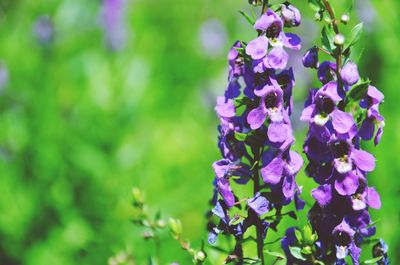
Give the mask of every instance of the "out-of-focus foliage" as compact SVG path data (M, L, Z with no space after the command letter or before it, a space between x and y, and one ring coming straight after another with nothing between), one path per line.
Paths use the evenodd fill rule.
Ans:
M222 94L226 84L226 50L238 38L251 40L253 33L237 11L248 9L248 0L159 0L125 0L122 19L125 29L117 38L125 44L114 46L105 40L102 0L1 0L0 8L0 264L106 264L109 257L124 253L140 264L153 254L153 243L142 239L142 231L131 224L132 210L130 205L131 187L135 185L144 190L152 210L160 209L162 214L176 216L182 220L184 236L199 245L206 237L204 214L212 191L211 163L220 157L216 146L216 118L213 109L215 95ZM366 29L357 47L363 55L359 67L361 75L369 76L386 97L382 110L386 118L386 128L380 146L366 146L377 158L377 169L370 177L370 183L376 186L382 196L383 208L373 214L374 220L378 220L378 234L387 241L393 264L400 262L399 217L400 165L397 153L400 149L398 89L400 85L400 23L397 12L400 1L357 0L348 28L363 20ZM303 23L298 32L304 37L303 50L311 46L319 31L313 20L314 15L304 1L294 0L294 4L303 10ZM161 257L164 263L176 261L182 264L190 264L191 259L166 232L162 237ZM311 81L313 72L296 66L297 85L294 92L299 113L308 87L319 84ZM298 183L304 183L303 197L310 201L309 191L316 185L302 174L298 178ZM301 143L304 138L303 128L294 114L293 122L297 127L297 149L301 151ZM340 0L334 3L337 13L343 12L351 1ZM210 251L209 259L219 264L218 252Z

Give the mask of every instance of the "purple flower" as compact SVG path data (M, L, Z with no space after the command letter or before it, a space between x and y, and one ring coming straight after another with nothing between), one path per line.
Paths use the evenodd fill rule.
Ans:
M294 177L299 171L303 164L303 160L301 156L297 153L293 151L289 151L286 155L280 155L274 158L266 164L261 170L261 174L263 178L265 183L274 184L278 184L283 177L283 193L286 198L292 198L294 195L296 187L294 181Z
M337 67L335 63L327 61L321 63L318 68L318 79L324 84L325 84L333 80L336 80L336 71Z
M48 15L44 15L37 18L33 28L33 32L36 37L38 40L42 45L46 45L50 43L51 42L53 38L54 30L53 24L49 16Z
M285 26L290 27L295 27L300 25L301 21L301 15L298 9L292 5L288 4L290 5L282 5L281 8L282 17L285 23Z
M302 59L302 60L304 67L317 69L319 64L318 57L318 48L314 46L315 47L310 48L304 55Z
M378 243L376 243L373 247L373 252L372 250L373 256L374 258L381 257L383 257L375 264L380 265L389 265L388 251L388 247L384 240L382 239L380 239Z
M247 120L250 126L250 128L254 130L260 128L263 124L268 116L272 123L279 123L283 121L282 109L283 103L283 92L280 88L273 85L266 84L262 89L254 91L260 98L260 102L258 107L252 110L248 113Z
M248 199L247 202L248 205L256 214L260 216L270 211L270 206L268 200L259 193L255 193L257 194L252 198Z
M124 22L124 18L125 0L103 0L103 6L102 10L103 24L105 32L106 38L107 43L112 50L119 50L124 47L126 39L126 26Z
M355 236L355 231L343 220L339 225L335 227L332 233L333 233L334 241L336 248L336 256L338 260L343 259L350 253L353 259L353 256L357 257L356 260L358 260L360 252L360 250L355 244L353 240L354 234ZM358 261L357 263L354 264L358 264Z
M346 63L340 71L340 76L344 83L350 86L351 86L358 82L359 78L360 78L359 75L357 65L351 61L350 61Z
M336 105L342 99L339 95L337 91L337 82L329 82L320 89L315 95L314 102L304 109L301 118L302 121L308 121L315 124L319 126L325 126L328 121L332 121L332 125L335 131L340 134L344 134L348 133L355 124L354 120L351 114L342 111L338 109Z
M266 56L268 49L268 38L262 35L255 39L249 42L246 47L246 54L247 54L252 57L251 58L256 60L264 58Z
M269 8L265 14L264 14L255 22L254 27L257 30L259 30L266 33L267 38L277 38L280 34L282 30L283 26L282 20L281 19L275 12L270 9Z

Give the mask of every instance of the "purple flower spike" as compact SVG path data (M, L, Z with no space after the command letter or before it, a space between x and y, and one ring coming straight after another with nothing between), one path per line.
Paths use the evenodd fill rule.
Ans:
M344 83L350 86L351 86L358 82L358 81L360 77L359 76L358 69L356 64L350 61L346 63L340 71L340 74L342 79Z
M262 248L269 228L275 229L280 221L277 219L269 224L270 216L264 216L271 211L274 213L294 201L296 211L304 208L305 202L300 198L301 189L296 182L296 176L303 164L303 159L299 154L291 150L294 140L290 117L293 108L292 94L295 84L293 69L286 69L289 59L289 54L285 49L300 50L302 40L296 35L284 31L284 26L289 27L300 25L301 16L298 10L290 4L284 4L278 14L269 9L254 23L258 36L245 45L243 41L236 41L228 54L228 84L223 98L218 96L215 108L220 123L218 127L218 144L223 158L212 165L215 173L213 196L211 202L214 206L210 212L209 232L208 240L210 244L215 243L219 235L234 236L236 243L231 256L236 256L239 263L245 259L242 244L248 228L254 226L257 232L257 244ZM251 189L245 188L237 192L236 185L248 185L251 181ZM235 209L247 210L247 216L238 213ZM251 194L242 194L251 190Z

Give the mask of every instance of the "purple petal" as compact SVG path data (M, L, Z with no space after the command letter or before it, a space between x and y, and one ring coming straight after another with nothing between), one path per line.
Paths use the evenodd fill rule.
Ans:
M372 208L377 209L381 208L381 202L380 197L377 191L373 187L369 187L367 191L367 197L368 205Z
M332 118L332 123L335 130L336 131L341 134L347 133L352 127L355 123L353 118L351 114L340 110L336 109L330 115Z
M367 152L362 150L357 150L357 149L352 152L352 156L353 160L357 167L363 171L368 172L370 172L374 170L375 166L375 160L374 156Z
M260 216L268 212L269 210L269 204L268 200L264 197L259 194L261 193L257 193L253 198L247 200L247 202L248 206L252 209Z
M368 89L367 94L372 100L372 104L374 105L379 103L383 101L384 97L384 96L377 88L373 86L369 86Z
M255 130L261 127L265 121L266 117L266 111L263 105L261 104L259 107L250 111L247 117L247 121L249 124L252 130Z
M312 189L312 194L313 198L317 201L320 206L323 207L327 206L331 201L333 196L332 195L331 185L329 184L324 184L313 190Z
M249 42L247 46L246 47L246 54L250 55L252 58L256 60L261 59L266 56L268 48L268 38L264 36L261 36Z
M271 142L275 142L275 143L279 142L280 143L285 141L287 137L289 128L289 126L283 123L271 123L268 127L268 137Z
M362 124L360 128L358 133L360 137L364 140L368 140L372 139L372 138L374 134L375 126L373 122L370 121L372 120L366 119L365 119Z
M289 199L293 198L293 197L295 193L296 184L295 183L294 176L286 176L284 179L282 189L283 193L285 197L285 198Z
M379 143L383 133L383 126L379 126L375 137L374 140L375 147L377 144L378 146L378 142Z
M261 169L261 174L265 183L275 184L279 183L282 176L283 171L284 167L284 162L280 157L276 157L267 165Z
M267 58L268 66L269 64L270 68L279 69L283 69L286 67L289 57L288 53L281 47L274 47L268 54Z
M232 191L229 184L229 181L225 179L220 179L217 183L218 190L225 202L228 207L230 208L234 205L235 201L235 199Z
M301 156L301 155L294 151L290 151L289 154L288 162L286 168L286 172L287 174L292 176L298 173L302 166L304 162Z
M359 75L357 65L353 62L350 61L346 63L340 71L340 75L344 83L351 86L358 82L359 78L360 78Z
M300 118L301 121L309 122L314 112L315 108L315 104L312 104L310 105L304 109Z
M301 40L296 34L290 33L282 33L280 36L280 38L284 46L290 49L296 50L300 50L301 48Z
M358 177L354 174L353 173L349 173L348 175L342 176L336 180L335 181L335 188L337 192L341 195L345 196L346 195L351 195L355 193L356 192L359 185Z
M219 117L227 118L231 118L235 116L236 114L236 112L233 100L230 99L226 101L224 97L217 97L217 104L215 108L216 111Z

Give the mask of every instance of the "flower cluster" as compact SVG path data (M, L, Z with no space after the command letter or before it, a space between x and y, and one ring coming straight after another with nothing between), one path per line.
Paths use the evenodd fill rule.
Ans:
M228 86L223 97L218 97L215 109L220 120L219 131L219 146L223 159L215 162L213 168L215 172L213 204L212 214L218 218L217 224L210 222L209 243L213 244L220 233L235 236L237 244L231 256L243 259L241 244L243 235L250 226L255 226L257 231L257 243L259 247L259 257L263 264L262 250L264 238L269 227L274 229L279 222L282 208L294 200L297 209L303 209L304 203L299 197L301 190L295 182L295 176L302 166L303 160L299 154L290 150L294 140L289 116L292 110L292 92L295 82L292 68L286 69L289 57L285 49L300 50L300 39L295 34L284 32L284 28L298 26L301 19L299 11L293 6L286 2L275 9L265 8L264 13L252 24L259 35L246 44L240 41L236 42L228 54L229 68ZM243 186L250 182L254 184L253 193L249 196L240 198L237 191L241 191Z
M349 60L343 65L328 61L318 63L318 48L313 47L304 55L303 62L304 66L318 68L318 79L322 82L322 87L318 89L311 89L302 114L301 119L309 124L309 130L304 145L304 150L309 162L305 172L316 181L320 186L312 191L312 195L316 202L309 213L309 220L318 235L318 255L320 260L334 262L338 264L346 264L345 259L349 254L354 264L359 264L361 250L360 245L363 239L375 235L375 227L372 223L368 212L369 208L379 209L381 205L380 198L376 190L368 185L367 174L375 169L375 157L361 148L361 141L373 139L378 144L382 134L384 125L383 118L379 113L379 106L383 100L383 94L367 81L361 80L356 64Z

